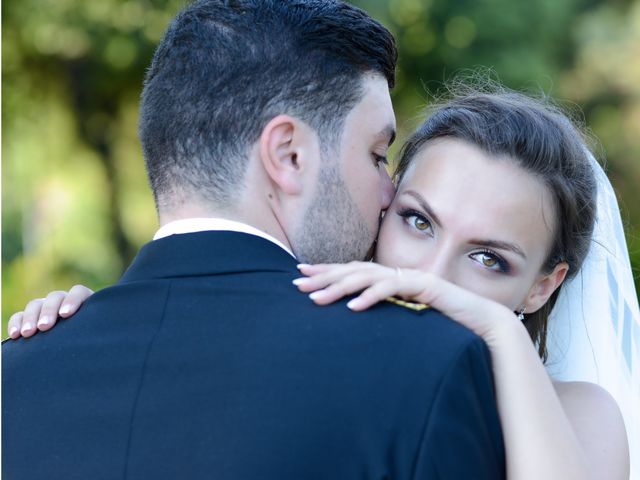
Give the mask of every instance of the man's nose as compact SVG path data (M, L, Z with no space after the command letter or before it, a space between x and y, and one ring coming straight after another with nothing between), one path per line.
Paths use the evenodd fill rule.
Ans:
M379 169L380 171L382 191L381 209L386 210L390 205L396 193L395 188L387 171L385 167L381 165Z

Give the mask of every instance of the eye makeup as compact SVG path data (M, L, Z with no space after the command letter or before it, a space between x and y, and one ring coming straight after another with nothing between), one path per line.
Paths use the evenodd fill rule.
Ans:
M403 208L398 210L397 214L403 218L404 223L414 230L420 233L427 234L433 236L433 227L431 222L424 214L420 212L410 208Z
M494 251L487 249L482 249L481 251L470 254L469 257L480 264L487 269L500 273L509 274L511 271L511 267L509 263Z

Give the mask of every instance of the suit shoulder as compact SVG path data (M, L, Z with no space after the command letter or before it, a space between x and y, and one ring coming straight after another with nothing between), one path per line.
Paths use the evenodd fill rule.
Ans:
M466 353L473 355L478 354L485 355L487 350L484 340L468 328L448 317L438 310L428 307L421 308L420 304L407 306L394 301L389 301L380 303L366 311L354 313L345 308L345 316L350 315L365 321L365 324L376 328L390 340L396 339L406 346L407 354L413 351L416 356L421 356L425 352L432 352L441 362L453 361L455 357L468 350L474 351Z
M396 325L401 325L406 324L408 328L419 330L425 330L426 333L432 333L436 330L460 339L461 340L474 342L480 339L476 334L466 327L450 318L441 312L425 304L410 302L398 299L394 297L390 297L369 310L369 315L384 318L391 322L396 321L403 322Z

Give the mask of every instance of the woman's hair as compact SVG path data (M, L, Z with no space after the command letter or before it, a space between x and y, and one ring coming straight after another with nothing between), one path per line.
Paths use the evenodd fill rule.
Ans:
M482 89L461 83L449 89L450 95L447 101L431 107L427 118L402 148L396 174L400 181L415 156L428 141L444 137L453 137L473 144L489 154L511 159L524 169L540 178L552 195L555 215L552 247L541 270L549 274L559 262L565 262L569 265L568 278L573 277L579 270L589 250L596 215L596 186L591 155L587 147L586 137L560 109L544 98L534 98L493 85ZM541 309L525 316L525 325L544 362L547 358L546 341L549 315L559 294L559 287Z

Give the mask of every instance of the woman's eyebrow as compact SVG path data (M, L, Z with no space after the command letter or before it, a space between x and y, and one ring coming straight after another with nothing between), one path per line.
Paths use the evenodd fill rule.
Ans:
M484 246L497 249L504 250L512 251L526 260L526 256L522 250L519 246L513 243L503 241L495 240L491 240L475 239L470 241L470 243L475 245Z
M407 190L402 193L404 195L408 195L412 197L417 201L420 206L431 218L438 227L442 228L440 220L426 200L417 192L413 190Z

